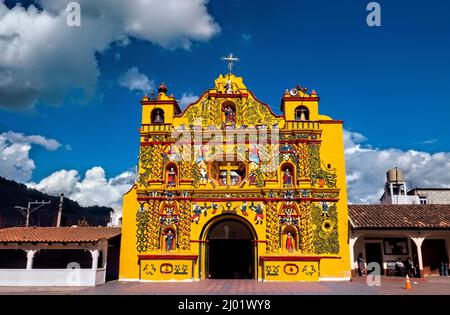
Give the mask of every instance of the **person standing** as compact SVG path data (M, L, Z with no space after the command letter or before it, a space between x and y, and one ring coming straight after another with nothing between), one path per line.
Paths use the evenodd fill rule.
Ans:
M365 275L366 273L365 265L365 261L362 253L360 253L357 258L358 271L358 275L361 276Z
M405 266L408 275L411 277L415 277L416 276L416 272L414 263L410 256L409 258L408 256L406 263L406 268Z
M448 257L443 257L445 258L441 261L440 270L440 276L447 276L449 275L448 271L449 265Z

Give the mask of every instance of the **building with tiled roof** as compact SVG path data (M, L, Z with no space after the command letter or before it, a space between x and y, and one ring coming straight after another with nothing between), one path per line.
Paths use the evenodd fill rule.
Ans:
M412 276L443 275L448 275L448 258L450 254L450 194L450 189L444 188L417 188L408 191L407 182L401 170L396 167L387 171L384 192L380 199L381 204L373 205L349 205L349 234L350 256L352 271L360 273L364 264L359 263L362 259L366 265L371 263L383 273L387 275L403 275L407 273ZM400 267L404 264L405 268Z
M352 268L355 274L358 267L357 258L360 254L367 263L379 263L381 272L387 275L403 275L404 271L396 269L396 263L399 259L405 263L410 257L415 268L414 276L442 275L446 274L448 259L450 252L450 204L379 204L377 205L349 205L349 239Z
M355 230L384 229L405 229L424 230L428 229L435 230L450 230L450 204L442 205L433 204L425 205L416 204L410 205L349 205L349 217L351 228Z
M103 239L108 240L121 234L120 228L100 227L32 227L28 228L22 227L14 227L10 228L0 229L0 243L60 243L64 244L69 243L95 243Z
M90 286L102 284L108 279L117 279L120 241L121 232L120 228L104 227L14 227L10 228L0 229L0 286Z

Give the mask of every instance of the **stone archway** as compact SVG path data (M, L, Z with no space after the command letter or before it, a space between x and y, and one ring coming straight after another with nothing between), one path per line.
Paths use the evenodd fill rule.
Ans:
M214 279L254 279L255 271L255 248L253 242L255 240L254 233L248 225L236 219L230 218L225 218L213 223L207 234L206 238L208 242L206 253L206 264L207 278Z

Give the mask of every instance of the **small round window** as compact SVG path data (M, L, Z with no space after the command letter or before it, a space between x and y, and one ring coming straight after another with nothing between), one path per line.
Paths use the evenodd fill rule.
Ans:
M322 230L327 231L325 232L329 232L331 231L333 227L331 221L327 220L325 220L322 225Z

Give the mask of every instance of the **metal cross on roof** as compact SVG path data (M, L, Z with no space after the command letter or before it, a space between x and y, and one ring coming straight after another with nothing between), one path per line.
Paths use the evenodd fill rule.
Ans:
M233 63L239 61L239 58L235 57L231 52L228 57L222 57L221 60L224 61L228 62L228 67L229 75L233 74L232 73L233 67Z

